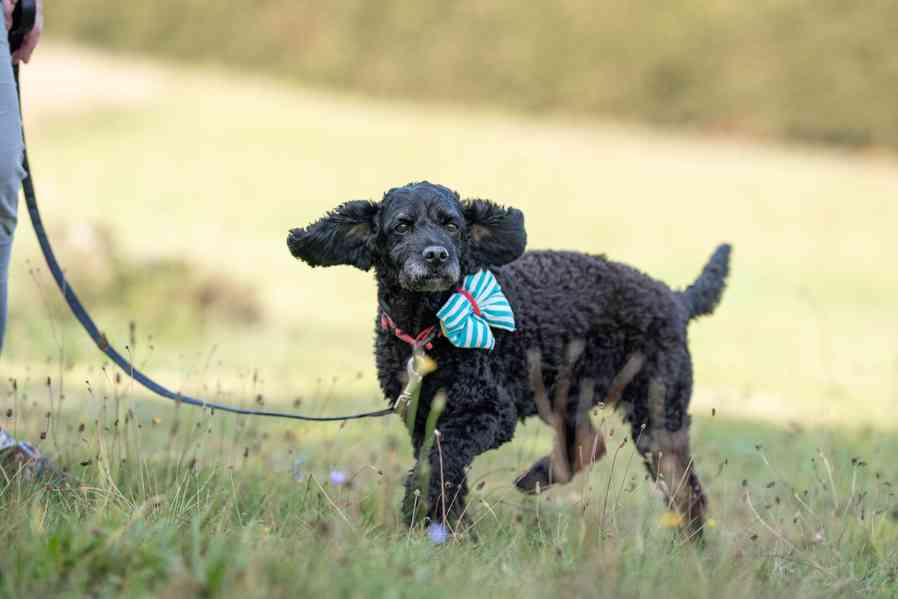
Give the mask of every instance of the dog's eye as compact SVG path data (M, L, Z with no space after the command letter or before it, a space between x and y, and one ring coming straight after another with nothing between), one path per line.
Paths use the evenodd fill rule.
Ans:
M409 224L404 222L400 222L394 226L394 231L398 234L403 235L409 232L410 228Z
M458 232L460 228L454 223L450 222L445 225L446 230L451 233L454 234Z

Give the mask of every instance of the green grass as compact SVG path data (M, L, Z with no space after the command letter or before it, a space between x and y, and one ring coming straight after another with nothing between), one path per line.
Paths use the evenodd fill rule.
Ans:
M703 416L695 422L696 459L708 491L714 525L703 548L688 544L662 525L662 508L630 444L621 445L623 429L613 415L601 420L612 449L609 456L586 476L535 499L516 495L510 483L515 473L545 451L545 438L528 425L512 445L482 457L475 464L469 513L476 534L435 546L422 531L410 531L397 521L396 507L410 452L402 423L398 419L328 428L248 420L134 400L124 384L112 384L77 411L68 409L75 396L58 403L57 390L37 381L3 393L16 412L3 425L28 438L47 432L42 447L81 482L63 491L47 490L16 477L0 480L0 533L8 550L0 553L0 592L5 596L231 596L436 597L465 596L527 597L558 596L639 597L663 591L669 597L895 597L898 572L896 436L872 432L807 431ZM55 402L49 418L31 401L46 394ZM350 482L337 486L328 480L332 469L347 472Z
M891 513L895 508L898 370L896 283L887 266L897 253L898 175L890 161L853 155L670 136L576 120L525 119L488 112L377 101L280 86L269 80L127 60L48 43L23 75L30 151L46 220L74 286L83 292L110 340L134 355L138 364L175 388L233 402L332 414L381 407L370 347L374 312L373 277L347 268L312 270L294 262L285 249L285 232L349 198L377 197L390 186L426 178L524 209L531 246L605 252L679 287L691 281L716 243L731 240L736 248L731 285L717 314L691 327L697 384L692 445L716 523L704 550L683 544L659 522L663 512L628 444L575 482L535 501L516 496L510 480L551 444L548 430L534 421L521 428L513 443L476 461L471 507L479 537L436 546L398 523L399 483L411 460L404 427L398 420L315 426L230 418L172 406L117 380L60 304L24 219L15 248L11 326L0 369L0 425L37 443L85 483L73 492L50 492L17 479L0 481L0 536L14 551L0 551L1 592L7 595L336 596L513 595L685 596L895 597L898 533ZM611 414L603 424L614 448L625 428ZM331 468L351 473L352 485L335 487L326 482ZM259 309L255 321L233 316L245 304ZM196 300L196 292L210 284L218 303ZM304 459L302 481L293 478L296 459Z

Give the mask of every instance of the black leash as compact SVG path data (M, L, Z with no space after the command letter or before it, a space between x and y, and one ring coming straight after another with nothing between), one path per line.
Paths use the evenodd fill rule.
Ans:
M23 165L26 175L22 182L26 203L35 233L50 271L72 313L99 349L130 377L150 391L166 399L199 407L242 415L263 416L307 421L324 422L343 421L386 416L395 413L392 408L346 416L324 417L313 417L292 413L241 408L202 400L171 391L140 371L111 345L90 316L67 281L53 251L45 230L37 203L33 180L26 149L23 149ZM24 14L22 25L16 24L10 32L10 47L14 52L13 33L17 35L19 45L33 25L35 16L33 0L18 0L15 12ZM21 100L19 82L19 64L13 66L16 86L21 110ZM30 25L25 26L28 22L28 7L30 3Z

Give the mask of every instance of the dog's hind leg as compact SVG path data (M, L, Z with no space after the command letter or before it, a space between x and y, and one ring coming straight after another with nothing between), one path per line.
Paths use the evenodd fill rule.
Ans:
M536 494L556 483L567 483L575 474L585 469L602 458L607 453L603 434L595 428L587 411L577 422L566 421L562 424L564 432L555 435L564 439L556 439L555 448L552 454L545 456L537 461L524 473L514 481L518 490L528 494Z
M543 355L539 350L531 349L527 354L529 380L539 417L555 430L552 453L539 459L524 473L516 478L514 482L519 491L529 494L537 494L557 482L566 483L572 476L572 469L568 454L569 427L566 419L572 387L576 387L574 380L573 365L583 352L584 342L580 341L567 347L566 361L559 370L554 383L554 402L550 400L546 387L546 379L543 366Z
M537 494L556 483L567 483L582 465L575 459L577 455L586 456L604 451L604 442L600 434L595 431L589 419L588 411L580 418L570 416L578 413L578 396L588 394L587 411L590 406L595 383L585 381L583 393L578 392L580 382L575 371L577 362L584 352L585 344L582 340L576 340L568 345L564 354L564 361L552 383L553 401L549 400L543 368L543 356L539 350L530 350L527 355L530 384L540 418L555 430L552 453L540 459L514 481L518 490L528 494ZM578 438L589 438L590 449L576 448Z
M556 483L566 483L577 473L587 468L602 458L606 452L604 437L593 425L590 414L596 396L609 407L615 407L627 387L641 370L644 363L644 356L637 352L630 355L624 365L609 385L597 390L596 381L584 377L576 384L561 390L567 394L562 414L564 418L563 424L557 421L558 407L548 420L556 430L555 449L551 455L545 456L532 465L527 471L515 480L516 488L525 493L534 494Z
M671 399L668 395L667 386L658 380L654 380L649 383L648 398L648 421L637 428L635 422L633 433L637 448L642 456L647 469L666 497L668 508L679 513L683 519L682 525L690 538L699 538L702 534L707 501L696 473L689 446L689 416L684 414L675 430L669 425L666 406Z

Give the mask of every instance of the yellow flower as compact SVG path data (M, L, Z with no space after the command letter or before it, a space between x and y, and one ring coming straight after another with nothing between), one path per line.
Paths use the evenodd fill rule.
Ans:
M712 529L717 527L716 519L710 518L706 521L705 526L705 528Z
M670 511L666 511L659 519L659 524L664 528L677 528L683 525L684 519L682 515L678 513Z
M433 372L437 369L437 365L435 361L426 354L422 353L417 355L415 361L415 369L422 375L427 375Z

